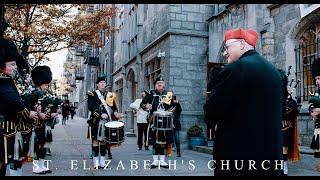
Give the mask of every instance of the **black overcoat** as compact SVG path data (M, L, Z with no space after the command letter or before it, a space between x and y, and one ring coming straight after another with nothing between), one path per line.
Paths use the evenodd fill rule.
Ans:
M208 101L207 111L216 122L218 124L215 136L214 153L214 157L216 161L215 175L281 175L282 171L275 171L272 165L275 165L275 160L281 160L282 154L281 118L282 114L282 82L278 70L269 62L261 56L254 50L250 50L245 53L236 61L227 65L218 75L218 82L213 88L212 93ZM221 165L222 160L230 160L230 170L222 170ZM251 171L246 165L250 164L249 160L255 161L255 166L258 170ZM245 166L240 170L235 169L236 160L238 160L238 168L241 167L240 161L243 160ZM263 170L262 165L263 161L266 168L271 167L269 170Z

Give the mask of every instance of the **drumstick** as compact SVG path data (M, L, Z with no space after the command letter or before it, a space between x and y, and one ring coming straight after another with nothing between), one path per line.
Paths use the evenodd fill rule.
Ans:
M152 115L150 118L150 111L147 113L149 113L147 118L148 120L147 136L146 139L146 146L150 145L149 144L149 131L152 121Z
M210 127L209 134L209 138L211 141L212 137L211 132L211 128Z
M148 123L147 133L146 142L146 146L148 146L148 144L149 138L148 140L149 136L149 133L150 123Z

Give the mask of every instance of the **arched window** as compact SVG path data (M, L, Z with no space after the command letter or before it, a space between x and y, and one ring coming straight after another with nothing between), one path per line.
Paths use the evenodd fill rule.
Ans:
M297 79L301 80L301 83L298 85L297 90L297 98L301 98L301 100L306 101L308 101L310 96L309 92L315 90L314 82L312 77L311 70L311 64L313 63L314 59L320 57L320 39L319 41L320 33L320 22L316 23L310 23L310 25L305 25L307 26L302 27L297 37L299 44L295 47L296 67Z

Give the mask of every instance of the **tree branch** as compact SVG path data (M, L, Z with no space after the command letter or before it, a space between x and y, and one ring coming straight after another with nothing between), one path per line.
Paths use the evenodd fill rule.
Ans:
M30 15L29 21L31 25L32 21L33 23L32 18L34 13L37 6L38 5L35 5Z

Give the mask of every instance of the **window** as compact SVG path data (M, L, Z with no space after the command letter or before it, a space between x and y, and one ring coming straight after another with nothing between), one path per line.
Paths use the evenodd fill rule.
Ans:
M106 35L105 30L101 30L100 33L101 42L103 46L106 44Z
M146 89L150 89L149 90L154 88L154 82L155 80L161 72L161 63L159 59L155 58L146 64L145 72L146 84Z
M103 62L102 67L99 68L103 70L100 71L102 76L103 75L105 74L105 64Z
M132 56L132 51L131 50L132 48L131 43L128 43L128 51L129 55L128 53L129 58L128 56L129 60L130 60Z
M297 87L297 98L304 101L308 101L310 97L309 92L310 91L314 91L315 89L314 83L311 71L311 66L313 62L316 57L319 57L319 54L320 40L316 37L320 35L315 33L318 26L319 29L320 25L320 24L316 25L315 25L301 34L300 39L300 44L295 48L296 62L296 73L297 79L301 81L301 82Z

